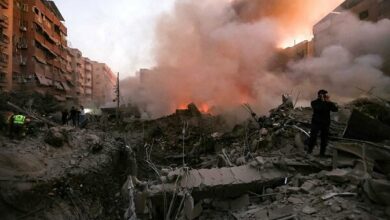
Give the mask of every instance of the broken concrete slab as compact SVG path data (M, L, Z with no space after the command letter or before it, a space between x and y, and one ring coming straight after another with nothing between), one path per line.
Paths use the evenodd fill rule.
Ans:
M245 194L237 198L231 199L217 200L212 203L214 207L219 209L227 211L228 210L232 210L234 211L243 209L250 205L249 195L247 194Z
M302 199L292 196L291 196L286 200L289 202L295 205L298 204L303 204L304 203Z
M301 187L301 190L305 192L306 193L310 193L313 189L315 186L314 182L310 181L312 180L308 180L304 182Z
M243 166L206 169L192 170L187 172L183 172L181 178L178 183L177 186L181 188L192 189L194 197L196 195L203 197L203 198L210 197L217 195L220 197L237 197L249 191L258 191L265 185L282 184L288 175L285 171L274 168L259 170L248 165L243 165ZM169 192L175 188L172 182L163 186L155 185L151 188L151 195L162 193L164 190ZM176 175L181 172L173 171Z
M313 214L317 212L317 209L314 208L308 205L307 204L304 208L303 206L302 212L309 215Z
M366 195L373 201L379 204L390 206L390 181L382 179L367 179L364 183L363 188Z
M359 112L358 110L354 109L352 113L348 122L346 130L345 129L344 137L347 138L362 140L377 142L390 139L390 126L387 125L378 120L372 118L363 113Z
M349 169L334 169L334 170L327 172L326 175L328 178L334 181L342 183L350 181L349 180L348 174L352 171Z
M346 192L340 193L330 192L332 193L328 193L322 196L321 199L323 200L327 200L332 198L336 196L357 196L357 193Z
M200 216L203 210L202 203L203 202L199 202L195 206L193 197L190 195L186 195L186 197L184 203L184 208L183 210L186 217L186 219L190 220L195 219Z

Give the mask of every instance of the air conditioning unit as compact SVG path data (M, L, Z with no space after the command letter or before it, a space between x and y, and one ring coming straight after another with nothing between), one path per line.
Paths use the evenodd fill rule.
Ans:
M25 58L21 57L20 62L21 67L22 66L26 66L27 64L27 58Z

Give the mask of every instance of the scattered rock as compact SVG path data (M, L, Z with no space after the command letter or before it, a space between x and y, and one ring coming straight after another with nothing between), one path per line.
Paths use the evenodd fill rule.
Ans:
M312 192L311 191L314 187L315 186L313 182L309 180L307 181L306 181L302 184L301 188L304 192L308 193Z
M236 163L238 165L242 165L246 164L246 160L244 156L237 158Z
M305 206L302 210L303 213L310 215L315 213L318 211L316 209L312 207L307 205L308 206Z
M347 169L334 169L334 170L327 172L326 175L328 178L336 182L344 183L350 180L348 178L348 173L351 171Z
M260 131L260 135L265 136L268 134L268 130L265 128L261 128Z
M101 141L100 137L94 134L89 134L85 136L85 141L88 146L90 152L92 153L96 153L102 150L103 147Z
M303 204L303 201L299 198L293 197L289 197L288 200L288 202L295 204L293 205L299 204Z
M299 187L288 187L287 190L287 192L291 193L295 193L299 192L301 188Z
M66 142L66 137L61 131L59 127L51 127L45 137L45 142L49 144L54 147L62 147L65 142Z
M73 159L71 159L70 162L71 165L76 165L77 163L77 161Z
M330 208L333 212L337 213L343 210L342 209L338 204L333 204Z

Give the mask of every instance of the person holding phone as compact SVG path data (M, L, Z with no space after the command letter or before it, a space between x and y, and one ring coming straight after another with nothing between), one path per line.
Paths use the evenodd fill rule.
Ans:
M329 135L330 119L330 112L337 112L338 108L336 103L330 101L330 98L327 91L322 89L318 91L318 98L310 103L313 110L313 113L311 127L311 131L308 146L308 154L311 154L315 145L316 145L318 133L322 134L321 135L320 156L325 156L326 149L328 142Z

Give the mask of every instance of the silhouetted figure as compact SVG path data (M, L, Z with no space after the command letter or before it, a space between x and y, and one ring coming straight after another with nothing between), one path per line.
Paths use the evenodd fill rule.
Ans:
M78 114L76 109L73 105L70 111L70 119L72 120L72 124L73 126L77 126L78 124L77 125L78 121Z
M64 109L62 112L62 124L65 125L68 123L69 118L67 117L69 117L69 113L67 109Z
M317 99L311 102L311 104L313 111L310 139L309 140L308 153L311 154L315 145L316 145L318 133L321 133L320 156L325 156L326 148L328 142L330 122L330 112L337 112L338 110L336 103L330 101L330 97L328 96L328 92L325 90L319 90Z

